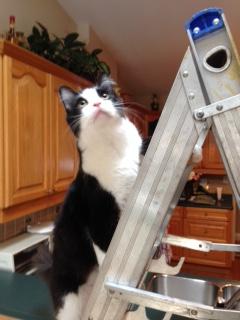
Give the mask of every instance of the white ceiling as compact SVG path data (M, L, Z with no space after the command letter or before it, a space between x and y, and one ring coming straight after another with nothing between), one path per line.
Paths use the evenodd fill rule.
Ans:
M112 54L118 65L119 73L119 77L131 93L139 96L150 95L153 91L165 96L169 90L176 74L178 68L188 44L187 37L184 28L184 24L193 14L202 9L210 7L218 7L223 8L237 45L240 46L240 0L124 0L58 0L72 18L78 23L84 21L89 23Z

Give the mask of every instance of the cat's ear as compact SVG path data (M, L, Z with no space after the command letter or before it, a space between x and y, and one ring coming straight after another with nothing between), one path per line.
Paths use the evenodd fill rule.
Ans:
M59 89L59 93L61 100L63 103L67 112L71 111L73 107L75 104L77 93L73 90L70 88L65 86L61 86Z
M116 84L114 80L112 78L105 74L102 74L98 80L97 84L99 87L104 86L114 87Z

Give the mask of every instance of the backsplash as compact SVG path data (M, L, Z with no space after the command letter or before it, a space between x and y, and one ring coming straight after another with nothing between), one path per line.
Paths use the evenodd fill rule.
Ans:
M203 175L200 180L203 185L208 186L207 189L210 193L216 193L216 189L217 187L221 187L223 188L222 193L225 194L232 194L232 190L227 176L217 175Z
M0 224L0 242L2 242L16 236L25 232L26 232L28 224L29 225L33 225L38 223L41 222L51 221L55 219L55 218L59 212L60 208L60 206L59 205L41 211L35 212L31 214L3 224Z

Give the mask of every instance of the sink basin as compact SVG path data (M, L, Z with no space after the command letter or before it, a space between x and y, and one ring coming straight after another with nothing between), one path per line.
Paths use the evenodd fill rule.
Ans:
M189 200L191 202L200 204L215 205L216 205L216 198L215 200L212 196L208 195L194 195L196 196L192 196Z
M219 287L212 283L207 281L181 277L162 275L153 275L153 276L149 284L151 290L154 292L174 298L178 298L179 299L198 303L207 305L212 307L216 306Z

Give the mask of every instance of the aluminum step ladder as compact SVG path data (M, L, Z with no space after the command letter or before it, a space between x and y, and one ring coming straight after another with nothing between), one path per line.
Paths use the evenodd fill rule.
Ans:
M192 168L191 159L192 154L202 146L210 128L213 132L225 166L238 206L240 207L240 74L239 58L225 17L221 9L209 8L198 13L185 25L191 46L187 50L180 67L158 124L143 162L135 184L119 223L95 284L82 320L122 320L130 302L134 303L176 314L195 319L210 319L235 320L240 319L240 311L234 310L227 310L176 299L140 289L140 285L145 274L150 270L162 272L161 264L153 266L152 258L155 251L155 243L166 242L200 250L240 251L240 246L232 244L223 245L183 238L177 239L171 236L165 237L165 230Z

